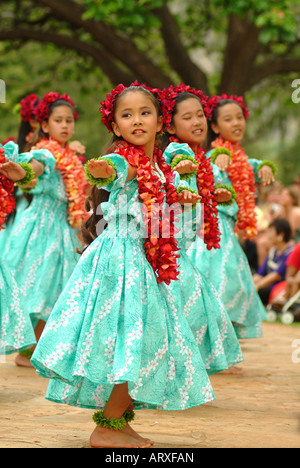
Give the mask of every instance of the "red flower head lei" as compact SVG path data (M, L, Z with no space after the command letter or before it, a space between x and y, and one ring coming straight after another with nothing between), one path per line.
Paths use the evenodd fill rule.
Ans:
M151 265L156 276L158 284L164 282L169 285L172 280L178 280L179 272L177 262L179 248L175 236L175 210L172 209L177 201L177 191L173 183L174 179L174 175L169 165L166 164L161 151L155 148L154 159L163 173L166 181L162 182L153 170L150 159L145 154L143 149L129 144L124 141L120 141L113 153L119 154L125 158L129 164L137 168L137 178L139 195L143 205L143 212L145 225L147 228L147 238L145 239L144 246L147 259ZM118 85L115 89L108 94L106 100L101 103L102 121L111 133L112 130L111 124L113 120L115 99L127 88L122 85ZM157 90L153 90L145 85L135 82L130 86L141 87L155 94ZM164 209L165 194L167 207L168 208Z
M4 175L0 174L0 232L3 228L2 226L9 214L14 210L15 206L15 201L13 193L14 191L14 183L5 177ZM5 152L4 148L0 146L0 163L2 164L6 161Z
M40 101L38 96L35 94L30 94L20 101L19 106L20 104L20 113L22 121L27 122L29 122L32 118L36 118L34 113L35 109Z
M248 120L249 118L249 110L247 106L245 104L243 97L240 97L233 95L230 96L226 94L223 94L219 96L212 96L208 101L208 105L210 109L210 116L207 118L211 118L214 109L218 106L221 101L226 100L230 100L236 102L242 109L245 119Z
M59 93L55 92L51 92L46 94L45 95L36 108L35 107L34 113L39 123L41 123L48 120L49 116L50 105L59 100L65 101L69 103L73 107L74 111L74 119L77 120L79 116L77 112L75 110L75 104L67 94L60 95Z
M208 98L201 90L197 90L188 85L182 83L178 86L171 86L159 92L159 98L162 109L164 121L164 125L166 130L171 124L172 120L177 97L183 93L188 93L193 95L197 97L201 102L206 118L209 118L211 115L211 111L208 105Z

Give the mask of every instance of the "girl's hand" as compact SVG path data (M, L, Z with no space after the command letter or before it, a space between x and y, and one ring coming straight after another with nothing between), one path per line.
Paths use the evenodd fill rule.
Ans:
M224 203L230 201L232 198L232 193L229 191L223 188L220 188L215 190L215 194L217 202L218 203Z
M228 167L230 167L232 163L232 159L226 154L219 154L215 161L215 165L221 170L224 171L228 169Z
M90 172L93 177L98 178L102 178L104 179L110 177L115 171L115 169L104 160L96 160L92 159L87 163Z
M38 179L34 178L36 179L34 179L27 185L22 185L22 189L31 189L35 187L38 181Z
M197 201L201 200L201 196L198 195L189 191L190 190L184 190L178 194L178 201L180 205L189 204L194 205Z
M84 155L86 152L86 147L80 143L80 142L76 140L77 141L70 142L69 146L71 150L77 151L75 152L81 155Z
M0 165L0 173L4 175L6 177L14 182L16 182L25 178L26 176L26 172L19 164L12 161L8 161Z
M180 161L174 169L174 171L176 171L180 174L186 174L194 172L198 167L197 165L193 164L193 162L192 161L187 159L188 160L184 160Z
M264 165L258 173L258 177L262 180L262 183L264 186L269 185L275 182L275 180L272 169L270 166Z

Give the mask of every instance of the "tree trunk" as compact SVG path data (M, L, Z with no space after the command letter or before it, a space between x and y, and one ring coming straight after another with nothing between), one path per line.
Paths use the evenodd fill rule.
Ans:
M259 39L260 30L252 23L246 19L242 19L232 14L229 19L227 42L225 53L224 62L221 80L219 87L219 93L242 95L248 90L247 85L249 78L254 67L255 61L260 50L261 46Z

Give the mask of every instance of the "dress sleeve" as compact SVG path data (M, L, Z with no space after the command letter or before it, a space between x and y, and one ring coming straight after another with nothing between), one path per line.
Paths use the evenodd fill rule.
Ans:
M105 160L115 169L116 173L110 180L104 179L97 179L96 185L100 188L104 189L110 192L124 187L125 185L128 174L128 164L126 160L122 156L115 154L110 154L102 157Z
M18 162L19 150L19 146L15 143L11 141L6 144L3 147L5 151L5 155L9 160L14 162Z
M44 166L44 170L43 174L39 177L39 181L42 181L48 178L55 170L56 160L53 154L49 150L45 149L36 149L26 153L21 153L18 158L17 162L22 163L20 162L30 163L31 160L35 160L42 163Z
M167 163L167 164L171 165L173 160L179 158L182 160L188 159L196 162L194 153L188 144L172 143L167 146L164 152L164 157Z

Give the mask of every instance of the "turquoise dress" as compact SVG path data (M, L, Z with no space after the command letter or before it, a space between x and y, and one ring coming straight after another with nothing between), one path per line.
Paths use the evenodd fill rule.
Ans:
M23 206L14 221L4 248L3 258L10 268L25 301L34 326L38 320L47 320L55 303L71 275L79 257L75 250L81 247L78 237L78 231L73 229L68 223L67 217L68 203L63 179L59 171L55 169L56 160L53 154L44 148L18 155L17 162L29 162L33 159L44 163L44 172L39 179L38 184L31 192L32 202Z
M21 294L17 284L7 265L0 258L0 354L8 354L28 348L34 345L36 341L32 326L26 306L26 302Z
M144 244L145 229L136 178L126 183L129 165L121 155L110 154L106 157L116 166L117 176L110 185L103 187L110 192L109 201L101 205L108 226L83 253L72 275L52 312L31 361L40 376L51 378L45 398L55 402L89 408L103 408L115 384L128 383L129 392L136 408L158 408L166 410L181 410L206 403L215 397L198 347L181 308L165 284L158 284L152 268L146 258Z
M206 275L203 270L194 265L187 254L188 247L195 241L201 220L200 203L194 209L188 208L184 209L178 223L183 229L179 229L178 240L180 249L180 281L170 283L170 289L177 303L182 303L182 309L194 335L209 375L220 372L239 363L244 360L242 352L229 316L213 283ZM163 153L168 165L176 155L183 154L194 157L193 152L187 144L171 143ZM179 186L197 191L194 177L188 181L180 180Z
M15 214L11 215L8 221L4 223L5 229L0 231L0 252L4 252L5 249L8 244L10 235L13 229L13 225L18 216L20 215L23 210L28 204L26 200L22 195L23 195L19 187L16 191L15 196L16 203ZM8 142L4 147L5 149L6 157L16 163L19 155L19 149L18 145L13 142Z
M218 206L219 226L221 233L220 249L207 250L202 240L198 238L192 246L188 249L188 254L193 263L213 284L219 293L222 301L232 322L238 338L257 338L262 337L262 321L266 319L266 311L257 293L253 282L252 275L247 258L242 248L234 231L235 225L237 218L238 206L235 201L231 206ZM227 171L220 171L218 167L213 165L215 184L221 184L232 185L229 177ZM254 169L254 173L257 174L257 169L261 161L253 160L249 160Z
M25 349L34 345L36 341L29 316L27 312L26 302L21 294L16 281L9 268L5 263L2 258L3 249L0 249L1 254L0 263L0 354L8 354ZM16 158L18 154L18 146L11 142L4 146L6 157ZM1 235L5 233L6 229L0 231Z

